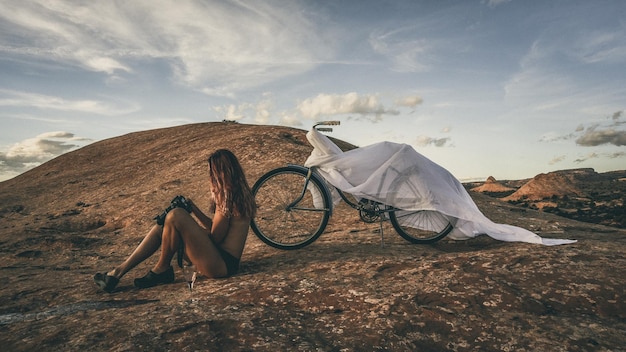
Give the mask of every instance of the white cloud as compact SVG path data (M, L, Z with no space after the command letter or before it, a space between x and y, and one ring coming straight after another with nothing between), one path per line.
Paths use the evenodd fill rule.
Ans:
M0 106L9 107L32 107L44 110L68 111L86 113L93 113L103 115L117 115L129 113L139 110L138 106L128 103L120 103L116 104L97 100L70 100L54 96L12 90L0 89Z
M576 140L576 144L583 146L598 146L604 144L612 144L616 146L626 146L626 130L619 130L612 128L598 128L598 126L591 126Z
M545 142L550 143L569 140L575 137L574 133L565 134L565 135L557 133L557 132L552 131L546 133L542 135L539 139L540 142Z
M255 124L268 124L273 114L274 104L271 97L267 97L254 104L250 103L232 104L214 107L213 110L219 114L218 118L233 121L238 121L251 117Z
M620 26L611 31L607 30L592 30L584 31L572 46L570 54L582 62L589 64L609 64L613 63L618 64L623 63L626 59L626 28Z
M296 115L285 112L280 113L279 124L282 125L289 126L293 127L302 126L302 123L300 117L296 116Z
M72 133L60 131L43 133L33 138L27 139L13 145L6 152L0 152L0 178L11 177L40 165L42 163L78 147L88 141L89 139L74 136Z
M424 4L410 3L416 7L409 5L416 13L407 22L404 18L392 24L387 23L378 26L371 30L367 40L370 47L373 51L387 61L383 67L392 71L406 73L420 73L434 71L440 68L453 57L465 52L475 39L465 29L464 25L468 19L467 6L439 6L437 11L432 11L429 5Z
M160 60L168 64L176 81L197 90L211 94L228 95L237 90L255 86L279 78L303 72L316 65L333 50L325 44L324 28L315 28L298 2L288 2L276 7L262 1L249 2L226 1L149 1L115 2L111 1L76 3L61 2L8 0L3 2L3 10L0 14L0 27L4 33L0 40L0 52L8 56L24 55L43 60L51 60L63 65L79 66L84 69L114 75L134 72L133 66L141 64L142 60Z
M27 139L13 145L9 149L3 156L4 160L9 160L21 162L42 162L64 153L78 145L67 143L70 142L84 141L88 139L75 137L73 133L58 131L44 133L32 138Z
M306 99L298 104L297 109L300 114L305 118L315 120L321 117L326 116L349 114L355 114L374 117L374 121L379 121L383 115L399 115L398 111L394 109L388 109L381 103L376 95L360 95L353 92L341 95L331 94L320 94L313 98Z
M532 65L523 65L522 69L511 76L504 86L505 99L510 102L519 102L525 105L530 101L534 101L534 110L546 110L568 105L569 100L563 97L571 95L579 89L566 75L561 74L556 70L551 70L540 64L534 64Z
M590 159L595 159L600 157L597 153L593 152L586 155L575 160L574 159L574 163L582 163Z
M578 164L586 162L589 160L594 159L599 159L603 158L608 159L622 158L626 157L626 152L620 152L607 153L603 153L591 152L585 155L581 156L580 156L573 161L574 163Z
M485 4L489 7L494 8L498 6L512 1L513 0L482 0L481 3Z
M385 32L373 32L369 38L369 43L374 51L390 59L393 63L392 69L399 72L424 72L430 69L432 59L430 55L432 48L430 42L424 38L407 38L404 29Z
M612 94L621 99L620 93L623 89L622 68L626 62L626 30L624 26L612 21L599 23L593 20L585 21L573 21L567 16L557 16L549 24L531 21L537 34L526 52L519 60L519 70L510 75L504 86L505 96L508 102L518 102L524 105L531 103L534 110L556 110L575 107L588 108ZM590 4L580 3L572 7L571 11L580 11L585 17L606 16L603 9ZM605 88L613 86L609 92Z
M274 106L272 100L268 99L264 99L257 104L255 108L255 115L254 119L255 123L262 124L268 124L272 115L272 110L273 112Z
M415 143L417 146L422 147L430 146L431 145L437 147L442 147L449 146L449 141L450 143L451 139L447 137L445 138L435 138L423 135L421 135L416 138Z
M576 140L577 145L589 147L592 146L597 146L605 144L611 144L619 147L626 146L626 130L620 129L621 126L626 123L626 121L622 121L621 119L624 115L624 110L614 112L610 117L607 117L608 123L601 124L599 123L595 123L584 129L582 125L575 130L582 133Z
M301 126L301 119L316 120L338 115L358 115L357 118L364 118L371 122L380 122L384 116L401 114L398 110L393 108L387 108L376 94L359 94L355 92L343 94L329 94L323 93L299 102L295 108L276 112L273 94L265 93L260 100L255 103L232 104L214 107L213 109L218 115L218 119L234 120L236 121L246 119L258 124L267 124L273 121L282 125L293 126ZM422 102L421 96L411 95L395 101L395 106L414 107Z
M230 104L230 105L223 106L219 107L215 107L214 110L222 116L224 120L233 121L237 121L242 119L245 117L244 112L247 108L247 106Z
M112 75L118 70L128 72L132 72L132 69L116 60L111 58L105 57L91 57L84 60L86 66L90 68L95 71L100 71Z
M592 123L586 128L583 124L579 124L572 133L562 134L551 132L546 133L540 137L539 142L552 142L565 141L575 139L575 143L580 146L589 147L593 147L606 144L611 144L619 147L626 146L626 130L620 128L626 121L620 120L624 114L623 109L615 112L609 116L601 123L596 122Z
M566 158L566 156L564 155L560 155L555 157L547 163L550 165L554 165L559 163L565 160Z
M411 96L407 96L396 100L395 104L399 106L410 107L414 107L422 103L423 99L419 96L415 95Z

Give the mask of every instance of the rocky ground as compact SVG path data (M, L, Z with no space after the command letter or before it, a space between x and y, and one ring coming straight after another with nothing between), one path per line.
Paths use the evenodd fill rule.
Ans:
M342 206L333 216L325 234L311 246L295 251L280 251L264 245L251 232L244 255L241 274L222 280L199 279L192 299L180 274L174 284L139 291L132 286L132 279L147 272L154 261L143 264L122 280L117 291L111 295L98 291L92 280L93 273L110 269L129 254L153 220L175 194L184 194L201 204L206 203L206 157L214 148L229 147L239 156L251 182L271 168L290 162L302 163L310 151L302 130L277 127L217 123L194 125L136 133L99 142L53 160L14 179L0 183L0 339L3 351L55 350L132 351L208 350L215 351L370 351L374 350L451 351L622 351L626 345L626 308L623 297L626 286L626 231L565 219L551 214L519 208L496 199L472 193L481 210L494 221L525 227L545 237L578 239L576 244L552 247L495 241L485 236L466 241L443 241L430 246L411 245L385 226L383 247L377 224L361 223L355 211Z

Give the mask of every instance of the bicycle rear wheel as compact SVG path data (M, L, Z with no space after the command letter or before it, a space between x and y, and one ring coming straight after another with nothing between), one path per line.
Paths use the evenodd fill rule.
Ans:
M443 238L451 232L453 227L449 217L437 211L431 210L414 210L410 211L398 209L389 212L389 216L391 223L398 234L409 242L417 244L427 244L436 242ZM421 171L416 167L412 167L405 170L398 175L391 185L392 193L394 196L392 204L401 208L405 206L409 208L413 207L421 202L425 191L412 179Z
M256 216L250 225L257 237L270 246L285 250L299 249L315 241L323 232L328 222L331 211L331 202L325 185L316 177L307 178L307 169L298 167L287 166L270 171L261 177L254 185L252 190L258 207Z
M448 217L439 212L427 210L415 211L396 210L389 213L390 220L394 228L399 235L411 243L420 244L427 244L436 242L448 235L452 231L453 227Z

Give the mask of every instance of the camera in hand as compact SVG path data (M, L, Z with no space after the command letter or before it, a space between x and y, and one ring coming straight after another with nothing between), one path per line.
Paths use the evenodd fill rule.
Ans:
M192 209L191 204L183 195L178 195L172 199L169 206L160 214L153 218L156 220L157 224L162 226L164 224L165 218L169 212L173 209L178 208L184 208L187 212L191 212Z

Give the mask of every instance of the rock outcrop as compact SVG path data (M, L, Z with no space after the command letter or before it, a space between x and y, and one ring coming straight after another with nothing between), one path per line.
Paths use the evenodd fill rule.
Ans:
M515 191L515 188L505 186L496 180L493 176L489 176L485 182L485 183L480 186L472 188L471 191L485 193L502 193L511 192Z
M543 174L539 174L525 184L512 194L504 198L505 201L511 200L512 201L525 200L534 201L546 199L550 199L552 197L561 197L566 196L573 197L584 196L583 192L574 185L569 175L557 171Z

